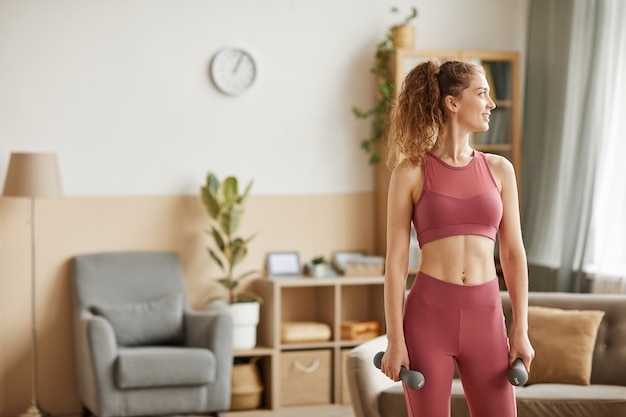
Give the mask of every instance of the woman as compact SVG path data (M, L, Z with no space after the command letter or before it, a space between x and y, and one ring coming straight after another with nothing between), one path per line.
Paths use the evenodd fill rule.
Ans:
M405 390L407 408L411 417L446 417L450 415L451 384L456 361L472 417L512 417L516 415L514 391L507 378L508 371L515 358L522 358L528 371L534 355L527 333L527 292L528 280L525 251L522 242L516 180L512 164L502 156L482 153L473 149L469 143L470 133L488 130L490 113L495 107L483 68L470 63L454 61L440 65L433 62L421 63L409 73L392 113L390 160L394 160L388 195L387 246L385 281L385 307L388 347L382 361L381 371L397 382L401 365L424 373L426 383L420 391ZM513 311L513 322L509 343L505 327L494 260L496 233L499 239L499 255ZM405 282L407 274L411 221L415 227L423 256L420 268L405 303Z

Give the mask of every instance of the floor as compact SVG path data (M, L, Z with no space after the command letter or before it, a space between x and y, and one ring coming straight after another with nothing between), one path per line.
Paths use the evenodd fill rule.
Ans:
M234 411L226 412L226 417L356 417L350 405L342 405L330 404L328 405L302 406L296 407L287 407L276 410L262 410L240 411ZM55 415L49 417L82 417L78 414L63 414L61 415ZM206 417L206 415L197 416L185 415L173 415L167 417Z
M354 413L351 406L335 405L329 405L325 406L291 407L272 411L266 410L227 412L225 417L354 417Z

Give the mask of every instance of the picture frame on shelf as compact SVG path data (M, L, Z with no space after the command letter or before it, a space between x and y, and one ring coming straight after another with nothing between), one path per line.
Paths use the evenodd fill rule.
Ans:
M302 267L300 261L299 253L295 251L285 251L281 252L268 252L266 258L266 269L268 278L275 278L301 276L302 274Z

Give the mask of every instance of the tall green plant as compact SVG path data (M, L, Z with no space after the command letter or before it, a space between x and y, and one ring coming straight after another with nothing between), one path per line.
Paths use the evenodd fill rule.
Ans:
M248 252L248 244L255 235L245 238L236 236L245 210L244 205L252 187L253 181L250 181L242 194L240 194L238 180L232 176L228 177L221 183L214 173L208 172L206 179L206 184L201 187L201 198L207 212L212 220L211 229L208 233L212 236L216 249L212 248L208 249L211 258L218 264L224 275L216 280L228 290L228 299L229 303L249 301L260 301L260 297L252 293L235 291L242 279L259 271L253 270L237 275L234 274L234 268L244 260Z

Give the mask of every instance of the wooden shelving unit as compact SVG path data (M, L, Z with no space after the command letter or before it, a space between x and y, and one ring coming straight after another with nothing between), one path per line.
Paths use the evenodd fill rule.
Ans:
M289 353L298 352L314 354L318 352L330 353L331 361L328 369L323 370L325 375L329 375L328 380L320 381L320 387L331 387L327 403L349 403L343 377L343 370L345 353L365 340L341 340L341 322L346 321L378 321L381 326L381 333L384 332L384 314L383 287L384 277L348 277L326 278L295 277L271 279L259 279L253 282L253 291L263 298L257 341L259 346L254 349L236 352L235 357L259 357L265 390L262 409L280 409L286 401L282 393L301 382L297 380L282 381L281 372L287 364ZM281 339L281 327L283 323L301 321L324 323L331 328L331 338L326 341L301 343L284 343ZM307 404L304 399L301 405Z

